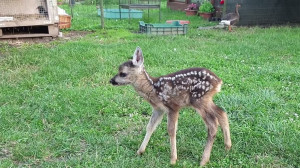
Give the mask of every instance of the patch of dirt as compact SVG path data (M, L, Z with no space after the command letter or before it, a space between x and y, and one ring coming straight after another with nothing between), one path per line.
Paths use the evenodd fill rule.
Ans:
M7 149L1 149L0 152L0 160L6 159L12 157L12 155L11 151L10 151Z
M77 39L81 38L89 34L93 33L94 32L82 31L70 31L66 32L62 32L62 37L54 37L56 38L50 37L41 37L27 38L9 39L0 39L0 46L2 42L6 43L14 47L18 47L23 45L26 44L31 44L44 43L48 43L52 41L60 41Z
M94 32L84 31L70 31L68 32L63 32L63 37L60 38L66 40L81 38L89 34L93 33Z
M15 142L11 142L7 144L0 144L0 161L6 159L10 158L14 155L12 153L12 149L17 143Z

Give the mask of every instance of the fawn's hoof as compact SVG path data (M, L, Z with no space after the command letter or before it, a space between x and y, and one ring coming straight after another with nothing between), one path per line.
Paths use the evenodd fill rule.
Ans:
M170 163L171 165L175 165L176 164L176 160L171 160Z
M210 160L206 159L202 159L200 163L200 166L203 166Z
M146 151L144 150L138 150L137 153L137 155L141 155Z
M205 162L201 161L200 164L200 166L204 166L207 162Z
M225 145L225 150L228 151L231 149L231 145Z
M170 162L171 165L175 165L177 160L178 159L171 159Z

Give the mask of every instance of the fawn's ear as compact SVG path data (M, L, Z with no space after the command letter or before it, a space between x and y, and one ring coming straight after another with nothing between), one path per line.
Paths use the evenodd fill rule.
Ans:
M138 66L144 65L143 64L144 60L141 48L139 47L137 47L134 53L132 61L133 65Z

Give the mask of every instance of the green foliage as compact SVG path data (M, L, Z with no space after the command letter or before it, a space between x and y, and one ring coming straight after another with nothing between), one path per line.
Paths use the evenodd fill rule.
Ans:
M151 115L151 106L137 95L132 87L128 86L113 87L108 81L117 73L119 64L129 59L138 45L142 48L145 59L145 68L151 76L159 76L189 67L206 67L216 73L223 81L222 90L213 100L228 113L233 147L231 151L225 152L221 129L218 132L208 167L299 167L300 137L299 103L300 97L300 62L300 28L286 26L265 28L253 27L236 28L232 33L225 30L197 30L198 26L213 25L197 16L188 17L182 12L169 10L164 3L162 14L162 21L174 19L191 20L187 36L149 36L138 33L138 19L126 20L107 20L107 27L104 31L99 27L100 19L97 15L95 6L75 5L71 29L63 32L64 35L80 33L89 30L88 35L56 40L48 43L13 45L9 42L0 41L0 167L150 167L169 167L170 146L166 128L167 122L166 117L152 137L144 155L139 158L135 153L143 139L147 123ZM207 137L205 126L199 115L188 107L180 112L177 137L178 153L179 160L175 167L198 167ZM147 22L158 22L157 11L150 11L150 18ZM68 6L62 6L68 10Z
M199 11L202 13L210 13L214 11L214 8L212 4L210 4L212 3L208 1L204 1L200 6Z

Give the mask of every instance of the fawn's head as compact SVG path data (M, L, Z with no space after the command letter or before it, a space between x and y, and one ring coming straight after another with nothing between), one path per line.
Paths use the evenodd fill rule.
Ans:
M143 71L144 66L143 64L144 60L143 56L142 51L139 47L137 47L133 55L133 56L132 60L130 60L124 63L119 66L119 70L118 74L113 77L110 81L111 84L116 85L122 85L131 84L135 82L139 74L140 75Z

